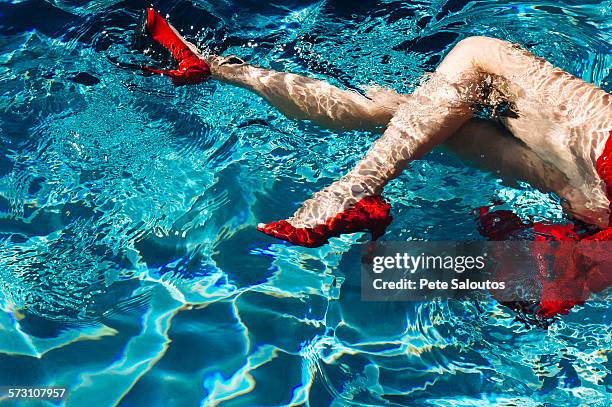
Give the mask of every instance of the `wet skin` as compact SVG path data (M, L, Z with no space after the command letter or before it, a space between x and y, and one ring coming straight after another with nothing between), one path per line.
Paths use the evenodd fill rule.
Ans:
M563 71L514 44L486 37L470 37L458 43L434 72L409 96L379 89L372 89L366 98L353 91L339 89L325 82L293 74L273 71L249 65L234 58L210 57L212 78L246 88L260 95L288 117L307 120L328 128L385 131L361 162L346 175L305 202L288 221L295 227L314 227L367 196L379 194L390 180L399 175L410 161L419 158L442 143L472 165L492 170L506 177L525 180L543 191L556 193L561 199L565 209L572 217L602 228L608 227L608 200L605 194L603 182L597 174L595 162L602 152L612 125L612 95ZM473 119L476 106L487 105L493 108L502 104L510 106L511 113L495 118L501 126Z

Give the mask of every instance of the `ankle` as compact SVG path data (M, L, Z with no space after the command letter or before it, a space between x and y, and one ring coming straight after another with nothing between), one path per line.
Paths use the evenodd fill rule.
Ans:
M211 76L215 79L227 82L232 82L241 77L241 73L250 65L246 64L243 60L233 55L225 56L211 55L208 57L208 61L211 71Z
M380 181L372 174L365 174L367 175L349 173L344 177L339 180L353 197L357 200L367 197L381 195L383 191L383 187L380 185Z

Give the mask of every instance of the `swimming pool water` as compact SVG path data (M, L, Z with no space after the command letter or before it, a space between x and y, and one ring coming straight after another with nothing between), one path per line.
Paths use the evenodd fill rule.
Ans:
M361 132L336 133L289 120L245 90L213 82L191 87L174 87L163 77L143 77L135 66L151 61L131 48L131 37L144 1L56 1L28 0L0 3L0 386L67 386L69 395L65 405L185 406L372 405L609 405L612 384L610 308L606 301L590 301L543 329L518 322L511 311L494 302L368 303L359 300L359 234L336 239L321 249L304 249L270 239L254 230L257 223L281 219L291 214L304 199L348 170L364 153L376 136ZM155 6L198 45L223 54L234 53L251 63L309 75L349 88L375 83L408 93L426 72L433 70L453 44L468 35L488 35L516 42L583 79L611 91L612 5L610 1L519 2L515 1L278 1L271 4L255 1L161 1ZM521 216L555 221L564 217L557 199L525 185L470 168L438 149L414 164L386 190L395 219L384 238L388 240L481 240L471 210L498 201Z

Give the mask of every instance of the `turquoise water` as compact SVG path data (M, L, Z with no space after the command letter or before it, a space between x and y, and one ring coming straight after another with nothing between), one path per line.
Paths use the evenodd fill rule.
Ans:
M248 91L217 83L175 88L162 77L144 77L130 66L150 61L129 46L142 2L26 1L0 3L0 316L0 386L67 386L67 405L183 406L374 405L607 405L612 385L610 307L606 301L591 301L554 322L547 330L523 324L510 310L494 302L370 303L360 302L359 265L361 235L344 236L319 249L296 248L257 233L255 224L290 216L302 201L352 167L375 138L363 132L336 133L288 120ZM407 93L460 38L477 33L515 41L570 72L610 91L612 56L612 2L418 1L310 2L158 2L158 8L199 45L223 54L234 53L252 63L314 76L345 87L376 83ZM564 218L558 200L526 185L468 168L442 151L435 151L413 165L386 191L395 219L384 238L390 240L480 239L471 210L498 200L520 216L555 221Z

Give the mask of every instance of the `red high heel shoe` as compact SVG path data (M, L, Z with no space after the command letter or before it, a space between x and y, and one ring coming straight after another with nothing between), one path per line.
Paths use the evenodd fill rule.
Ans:
M151 39L168 50L177 61L178 65L177 69L165 70L158 69L147 66L142 67L143 71L163 75L169 76L175 85L197 84L206 81L210 76L210 65L205 61L192 44L188 42L169 24L165 20L158 12L151 8L146 8L146 15L142 28L144 32L148 33Z
M384 201L381 195L362 198L352 208L347 209L328 219L325 223L312 228L297 228L284 220L267 224L259 224L257 230L279 239L301 246L314 248L326 244L331 237L337 237L343 234L353 233L367 230L371 232L374 241L384 234L385 230L392 220L390 213L390 205Z

